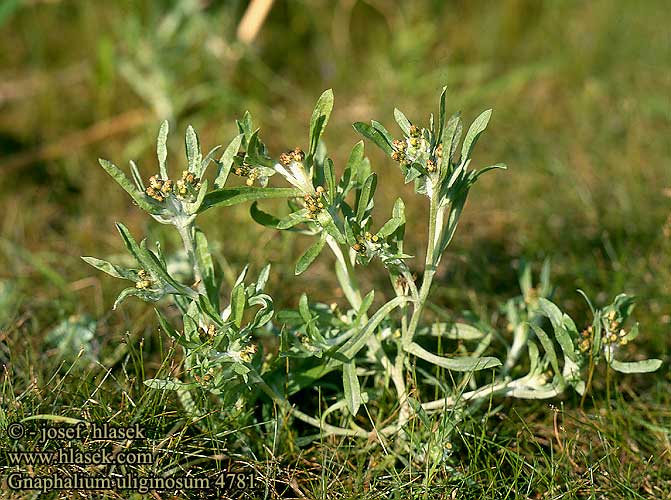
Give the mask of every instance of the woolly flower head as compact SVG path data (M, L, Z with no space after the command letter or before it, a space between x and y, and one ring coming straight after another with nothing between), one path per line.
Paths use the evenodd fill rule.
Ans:
M288 182L302 191L304 195L316 196L316 191L310 175L306 170L303 163L305 155L301 148L297 148L292 151L281 154L279 159L279 163L275 165L274 169L285 178Z

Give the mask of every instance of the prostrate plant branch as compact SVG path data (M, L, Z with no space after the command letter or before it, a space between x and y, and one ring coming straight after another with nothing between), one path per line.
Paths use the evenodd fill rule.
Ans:
M237 122L238 132L217 160L218 145L203 157L197 135L191 126L186 129L186 167L173 182L167 168L168 122L161 124L157 144L158 172L145 183L136 164L131 162L131 178L108 160L99 163L139 206L160 223L174 225L181 238L196 283L184 285L192 276L172 276L159 243L153 251L144 239L138 243L123 224L116 226L136 266L126 267L88 256L83 260L112 276L131 282L118 296L114 308L131 296L155 303L170 297L182 315L176 327L156 308L160 329L183 349L184 379L161 375L143 382L152 389L176 391L187 413L197 420L206 414L215 416L212 425L228 426L232 418L247 428L257 428L254 413L245 409L278 405L286 418L293 417L328 434L364 438L396 438L402 453L428 457L427 441L436 442L443 457L453 431L468 413L480 412L484 401L502 397L541 399L556 397L570 387L585 395L599 361L606 361L608 382L612 370L627 373L651 372L660 367L661 360L619 361L620 348L638 336L638 325L628 323L635 302L624 293L599 309L588 302L593 319L581 329L550 300L549 267L545 264L535 287L530 265L520 265L520 295L502 305L512 342L493 336L496 329L484 318L472 318L471 324L452 321L427 322L424 316L436 270L453 237L470 189L482 174L505 165L476 169L471 166L473 148L490 120L491 109L478 116L462 137L463 127L459 112L447 119L443 89L436 120L432 114L428 128L414 124L398 109L393 113L403 136L396 140L380 122L354 123L354 128L398 163L405 183L413 182L416 194L428 197L428 238L421 285L416 284L404 248L406 220L404 200L396 199L390 218L383 222L373 212L378 179L364 153L363 140L355 145L339 178L322 139L333 105L332 91L322 93L311 117L306 151L298 147L272 157L247 112ZM302 293L297 308L275 312L273 298L265 291L271 267L267 264L253 279L245 265L226 298L222 292L222 279L204 232L195 225L199 213L251 201L250 217L272 230L294 230L314 238L312 243L296 262L295 275L304 273L327 245L335 257L335 274L348 305L313 303ZM387 271L395 296L374 307L375 289L364 294L357 279L357 267L378 260ZM295 407L292 396L312 397L312 388L324 385L330 405L316 418ZM286 199L289 213L278 216L264 212L257 202L269 198ZM398 415L385 415L382 405L367 405L365 420L357 419L361 406L391 398L398 406ZM275 335L280 349L263 354L260 336ZM421 402L426 387L440 387L442 398ZM406 432L410 423L420 422L427 440ZM437 434L426 415L441 412L441 429ZM268 187L269 178L276 174L293 187ZM427 340L439 339L443 353L433 353ZM484 354L507 349L505 361ZM204 178L209 164L217 166L212 180ZM342 376L338 389L333 390L336 372Z

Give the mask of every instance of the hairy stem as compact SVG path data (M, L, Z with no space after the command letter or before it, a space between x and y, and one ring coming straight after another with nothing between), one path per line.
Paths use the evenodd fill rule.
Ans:
M202 274L197 256L194 237L195 225L192 220L183 224L175 224L183 243L185 251L194 272L194 278L198 286L198 290L201 292L204 286L202 280Z
M442 227L438 227L439 203L438 194L434 191L430 199L429 227L427 249L424 270L424 274L421 287L419 291L419 299L416 303L407 329L403 338L403 344L407 345L412 342L427 300L435 272L437 259L435 255L435 244L441 233Z

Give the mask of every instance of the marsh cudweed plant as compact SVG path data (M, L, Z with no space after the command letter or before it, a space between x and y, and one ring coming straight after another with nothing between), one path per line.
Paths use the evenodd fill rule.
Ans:
M551 399L570 389L585 394L597 364L603 361L620 373L654 372L661 364L660 360L620 361L620 347L637 337L638 327L628 321L634 305L632 297L619 294L610 305L596 309L586 296L593 318L590 324L579 326L550 300L552 292L547 264L535 286L529 266L522 266L520 277L522 295L503 305L509 328L499 334L488 324L429 320L425 313L435 274L452 239L471 188L486 171L506 168L503 164L476 169L471 162L474 146L488 125L491 109L478 116L465 133L459 113L446 117L444 89L436 120L432 114L428 124L410 121L399 109L394 112L399 131L394 136L380 122L355 123L353 127L399 165L398 182L413 183L416 194L426 198L428 240L424 262L416 262L405 252L406 220L403 198L396 199L389 219L373 209L378 178L364 154L364 141L355 144L344 168L336 168L321 138L334 104L330 89L319 98L311 118L307 143L274 155L266 148L248 112L237 123L239 133L221 153L217 146L204 156L194 129L186 128L186 166L169 170L167 163L168 122L162 123L158 136L156 173L145 182L133 161L130 165L131 178L111 162L100 159L100 164L140 207L160 223L174 226L181 238L193 275L181 280L170 272L159 243L152 249L144 239L138 242L123 224L116 226L136 265L127 268L92 257L83 257L91 266L131 283L118 296L114 308L131 295L155 303L169 298L182 317L175 325L157 308L159 327L183 349L181 376L143 381L150 389L175 391L194 418L215 408L221 415L267 404L315 428L316 436L335 435L376 438L381 441L394 437L407 444L406 428L415 420L427 422L429 413L443 412L444 445L461 418L492 398ZM270 271L267 265L253 278L245 267L225 297L222 288L223 278L203 231L196 225L199 214L251 201L251 218L274 231L296 231L312 238L312 244L295 262L295 275L303 273L324 250L335 255L334 284L342 289L347 306L318 303L301 294L297 309L275 312L270 292L265 290ZM375 290L362 290L357 279L357 267L366 265L378 259L388 274L393 297L375 307ZM318 392L303 391L303 400L295 397L299 392L317 386L324 380L339 382L330 407L312 416L300 407L319 407L321 402L304 402ZM398 411L391 422L388 415L377 415L373 404L362 411L362 404L386 398L396 401ZM263 211L257 202L269 198L286 198L289 212L277 216ZM275 335L280 349L264 354L259 337ZM441 356L429 349L439 337L448 354ZM268 187L269 178L275 176L284 187ZM427 400L421 396L438 391L439 398ZM504 360L486 354L504 352Z

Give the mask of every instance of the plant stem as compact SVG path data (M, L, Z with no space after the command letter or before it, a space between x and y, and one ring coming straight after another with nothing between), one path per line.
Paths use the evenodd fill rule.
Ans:
M422 284L415 302L409 325L402 330L402 339L398 346L398 351L394 368L392 372L393 380L396 386L399 397L400 411L397 425L400 430L409 419L412 412L407 397L407 390L405 386L403 366L405 362L405 355L404 347L412 343L417 328L426 302L428 297L434 274L437 260L434 255L436 239L440 236L442 225L438 228L439 204L439 196L434 186L430 200L430 207L427 249Z
M370 351L376 359L378 359L385 371L390 374L395 387L401 406L401 414L404 418L403 423L407 422L408 410L403 408L407 405L407 393L403 376L403 351L399 348L396 362L392 363L382 347L381 342L374 336L370 336L367 341L367 345ZM327 242L337 259L336 266L340 265L344 272L340 283L351 306L355 309L360 309L362 301L360 289L356 280L352 264L346 252L331 236L327 236Z
M419 293L419 299L414 308L409 325L403 338L403 345L407 345L412 342L422 314L430 289L435 272L437 260L435 254L435 243L440 235L442 228L437 226L439 211L439 199L435 189L430 199L429 227L427 249L425 261L424 274L422 284Z
M202 274L196 253L195 240L194 242L193 233L196 227L192 219L188 222L179 224L175 224L183 243L185 251L194 272L194 277L195 281L198 285L198 290L202 291L204 287L202 280Z
M349 258L335 239L331 235L326 235L326 241L337 259L336 266L340 265L344 274L337 273L340 284L346 297L353 309L357 310L361 308L362 299L359 287Z
M517 389L522 389L527 384L524 377L520 379L499 381L469 392L464 393L456 397L448 397L421 404L422 408L427 412L443 410L448 407L451 411L457 409L457 405L484 398L488 398L499 395L505 395ZM555 387L544 393L541 399L546 399L554 397L562 393L563 387Z

